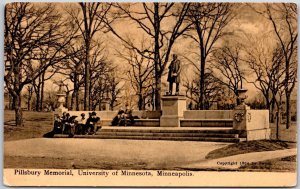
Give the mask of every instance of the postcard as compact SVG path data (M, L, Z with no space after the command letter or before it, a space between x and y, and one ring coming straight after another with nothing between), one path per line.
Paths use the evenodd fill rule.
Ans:
M297 3L279 3L139 2L87 2L57 2L17 2L7 3L5 7L4 36L4 157L3 184L9 186L60 186L175 187L289 187L297 185L297 64L298 37L297 20Z

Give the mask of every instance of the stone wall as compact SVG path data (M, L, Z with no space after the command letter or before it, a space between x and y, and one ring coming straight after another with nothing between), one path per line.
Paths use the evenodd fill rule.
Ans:
M231 110L186 110L188 111L184 111L184 119L218 119L232 119L233 117L233 111Z
M184 119L215 119L219 120L222 119L233 119L233 111L231 110L188 110L183 112L183 115ZM133 112L133 116L137 116L142 119L159 119L161 115L161 111L142 111L134 110ZM111 120L116 115L118 111L95 111L100 118L106 120ZM85 113L86 116L88 116L89 112L93 112L91 111L66 111L71 115L80 116L81 113Z

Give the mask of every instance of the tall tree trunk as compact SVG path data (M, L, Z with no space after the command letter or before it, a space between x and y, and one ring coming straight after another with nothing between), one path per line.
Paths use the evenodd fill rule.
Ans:
M30 111L31 110L31 106L32 92L32 87L28 89L28 97L27 106L27 110Z
M74 110L74 100L75 100L75 95L74 94L75 94L73 90L73 92L71 96L70 108L71 110ZM74 89L75 90L75 89Z
M79 75L78 75L76 70L74 77L74 90L73 95L74 93L75 101L76 111L79 111L79 88L80 90L79 81ZM75 69L78 70L78 68Z
M290 93L287 93L286 91L286 129L289 129L290 125L290 116L291 118L290 113Z
M160 65L161 63L159 57L159 44L160 26L159 9L159 5L158 3L154 3L154 19L155 27L154 25L155 33L154 39L155 45L154 54L155 72L155 80L154 103L156 111L161 109L160 104L161 80L161 74Z
M273 96L272 98L271 103L270 109L272 110L270 111L271 113L270 117L271 115L270 120L273 124L274 122L274 116L275 106L275 102L276 98L275 100Z
M40 88L41 82L40 83L40 78L39 76L38 83L35 88L36 98L35 110L38 111L40 110L40 92L41 86Z
M23 126L23 115L21 105L21 94L19 93L18 92L16 97L15 95L14 101L15 99L14 103L15 117L16 122L16 126Z
M8 108L9 110L13 110L14 108L14 99L12 95L8 94L9 102Z
M203 54L204 49L202 47L201 49L201 53L200 70L200 95L199 104L200 102L199 106L200 110L203 110L204 108L204 90L205 84L204 86L205 82L205 55Z
M76 111L79 111L79 106L80 104L79 99L79 95L77 90L77 93L75 97Z
M143 98L141 94L139 94L138 97L138 108L139 110L143 110Z
M161 77L159 77L156 83L156 87L155 100L155 110L161 110Z
M269 111L269 121L271 121L271 120L272 114L271 116L272 113L271 108L271 104L268 96L266 96L266 109L270 110Z
M15 80L14 87L14 91L12 93L14 94L12 94L14 98L14 104L13 102L15 112L15 116L16 126L23 126L23 119L21 103L21 95L20 84L22 79L21 66L20 64L17 64L14 69Z
M198 21L196 21L195 24L199 40L200 54L200 89L199 108L201 110L205 109L204 108L204 96L205 78L205 73L206 55L206 50L204 46L204 42L202 34L202 31L199 25Z
M69 108L69 99L70 91L67 91L66 93L66 97L65 100L66 98L65 105L65 106L68 110Z
M280 117L279 119L280 113L279 107L278 110L276 112L276 139L279 140L279 123Z
M85 61L85 80L84 78L85 83L84 94L84 110L90 110L90 93L90 67L89 56L90 46L90 42L88 38L85 43L86 43Z
M44 93L44 87L45 77L45 73L44 71L41 75L41 83L40 98L40 107L39 105L40 111L43 111L43 107Z
M101 100L99 98L99 100L98 104L99 102L98 106L98 110L101 111Z

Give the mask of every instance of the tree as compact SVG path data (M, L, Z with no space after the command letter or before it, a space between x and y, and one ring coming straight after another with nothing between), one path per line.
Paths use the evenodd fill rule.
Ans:
M247 41L248 45L245 49L245 60L244 60L247 64L250 70L250 74L254 80L248 79L248 82L253 84L262 94L265 99L266 108L270 110L270 120L273 121L273 115L275 108L275 104L278 105L278 101L277 96L284 86L284 74L283 53L280 46L276 46L272 48L266 45L269 39L267 39L264 35L260 38L248 38L251 39Z
M25 93L24 96L26 98L27 102L27 110L30 111L31 109L31 102L33 94L33 86L31 85L27 85L26 89L28 93Z
M84 67L83 63L84 57L84 48L81 43L77 44L70 44L66 46L63 50L63 54L70 55L68 59L66 59L60 64L55 65L56 70L57 68L57 73L59 73L63 75L69 80L73 83L73 91L71 96L71 100L70 109L73 110L79 111L79 106L80 102L79 97L80 88L84 83L84 76L83 78Z
M123 86L119 86L121 85L121 81L120 78L118 78L116 70L112 71L108 78L109 83L108 92L109 92L108 96L110 99L110 109L113 110L115 110L113 109L121 104L122 103L117 100L119 99L123 96L121 96L122 89L123 91Z
M74 8L68 11L69 14L79 28L83 39L84 45L84 83L84 110L89 110L91 102L90 99L90 82L91 72L90 74L91 67L90 63L91 59L90 54L92 42L94 37L96 33L104 29L105 25L104 24L104 20L107 20L108 11L110 10L111 4L109 3L79 3L80 8L75 11Z
M189 33L183 34L190 38L197 44L199 48L200 60L200 78L199 83L200 87L199 108L203 110L204 106L205 73L207 58L212 51L215 45L219 38L221 38L224 34L224 28L229 22L232 18L231 7L234 5L227 3L191 3L188 13L187 22L192 24L192 30L189 30Z
M286 126L287 130L290 126L290 118L291 120L290 111L290 101L291 95L296 83L297 67L297 39L298 35L297 24L297 5L293 3L280 3L276 4L264 4L264 10L262 11L255 9L254 10L269 20L273 28L273 31L278 42L283 52L285 69L285 73L284 86L286 102L286 117L287 119Z
M65 58L65 56L61 56L60 52L64 47L73 37L73 33L70 33L67 27L63 27L63 21L60 14L57 14L54 4L49 4L19 3L6 4L5 11L5 74L4 79L8 90L11 96L13 97L14 105L16 125L19 126L23 125L21 102L21 93L24 86L31 83L48 69L47 68L55 64ZM49 52L46 57L43 58L43 64L39 64L39 54L46 50Z
M106 47L102 41L98 41L91 44L93 45L91 49L90 74L91 74L90 81L90 93L91 105L91 109L95 110L97 105L100 107L104 98L108 98L108 89L110 85L109 78L109 73L114 71L115 68L109 60L108 61Z
M49 80L50 79L54 76L57 71L58 70L53 69L49 71L46 71L49 69L46 69L43 73L38 76L34 81L33 79L32 85L34 90L36 102L35 105L35 110L38 111L42 111L44 98L44 91L45 81ZM40 63L38 64L42 65L43 63L43 59L39 59ZM46 76L47 73L47 78Z
M233 91L236 96L238 96L238 90L239 88L243 88L243 84L244 72L241 64L242 62L240 56L240 47L239 45L235 45L235 47L231 47L228 45L226 45L216 50L213 54L213 58L212 58L214 62L213 66L214 74L215 78L223 85L227 86L228 88L229 89Z
M160 110L161 78L169 60L170 55L175 42L189 27L190 25L183 22L188 12L189 3L156 3L123 4L119 3L113 4L117 11L115 17L114 21L121 19L128 19L137 25L138 29L142 30L147 35L150 42L155 47L143 49L139 48L133 43L132 39L127 39L119 34L119 33L113 26L113 22L106 22L108 27L112 33L120 39L128 48L133 49L143 57L154 62L154 79L155 81L154 86L155 106L156 110Z
M130 67L129 66L129 70L125 71L129 79L129 81L133 89L138 97L138 109L141 110L145 110L146 104L146 100L149 95L151 95L151 90L152 90L151 86L154 84L153 81L153 71L154 71L152 62L150 59L146 59L145 57L140 55L135 49L127 49L125 44L125 51L120 51L116 49L117 53L117 54L121 59L125 60ZM142 46L146 45L146 43L143 39L141 42L141 49L146 49Z
M211 102L219 100L221 96L224 96L225 92L225 86L217 79L212 70L213 69L206 69L204 77L205 86L204 91L204 98L203 107L208 110L211 105L212 105ZM200 97L200 89L199 91L200 85L199 81L200 77L200 70L197 63L192 59L190 57L184 56L185 60L187 60L189 64L190 65L194 68L193 70L193 74L189 72L189 76L184 79L183 83L183 87L185 87L186 91L186 97L189 98L192 103L192 104L196 103L196 108L198 109ZM195 75L192 78L191 75Z

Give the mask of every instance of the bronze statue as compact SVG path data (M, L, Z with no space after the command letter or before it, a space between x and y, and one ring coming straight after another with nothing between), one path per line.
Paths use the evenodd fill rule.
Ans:
M179 89L180 79L181 65L180 60L177 59L177 55L175 54L173 54L173 59L170 64L168 68L169 68L168 76L167 80L169 83L169 90L168 95L172 95L173 89L173 83L176 83L176 90L175 95L179 95Z

